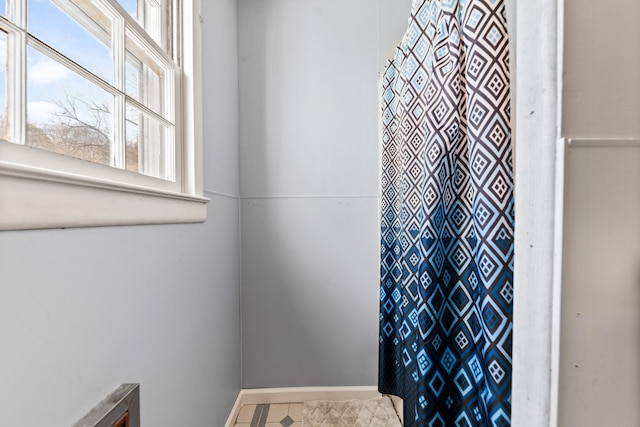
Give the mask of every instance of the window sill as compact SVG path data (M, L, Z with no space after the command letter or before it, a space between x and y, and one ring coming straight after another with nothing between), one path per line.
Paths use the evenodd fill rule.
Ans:
M90 177L0 161L0 230L82 227L118 225L203 222L206 217L206 204L209 199L199 196L135 185L126 184L106 179Z

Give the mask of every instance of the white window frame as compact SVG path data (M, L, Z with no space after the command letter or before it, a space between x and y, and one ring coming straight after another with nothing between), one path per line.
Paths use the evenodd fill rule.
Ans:
M181 150L177 152L176 166L177 180L173 182L75 159L61 155L7 142L0 142L0 230L35 229L119 225L203 222L206 218L206 203L210 200L203 196L203 173L202 160L203 146L202 115L201 0L177 0L181 5L178 33L182 30L180 56L181 72L177 72L175 82L179 98L176 118L176 138L182 138ZM13 82L8 80L8 88L15 90L25 86L26 82ZM8 55L25 55L25 52L13 52L9 50Z

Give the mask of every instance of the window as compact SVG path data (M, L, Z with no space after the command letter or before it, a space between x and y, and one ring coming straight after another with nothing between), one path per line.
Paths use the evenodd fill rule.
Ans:
M206 199L202 197L201 144L199 47L200 43L199 0L0 0L0 168L0 229L204 221Z

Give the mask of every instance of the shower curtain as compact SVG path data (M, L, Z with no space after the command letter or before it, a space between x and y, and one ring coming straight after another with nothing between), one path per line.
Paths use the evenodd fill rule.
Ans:
M407 32L383 75L381 98L382 173L381 178L381 274L380 296L379 391L403 397L405 426L453 427L510 426L511 396L514 202L510 118L509 51L504 2L500 0L414 0Z

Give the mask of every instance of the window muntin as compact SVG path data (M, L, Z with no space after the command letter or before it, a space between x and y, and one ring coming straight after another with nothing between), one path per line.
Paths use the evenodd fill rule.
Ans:
M126 127L127 154L132 152L132 157L127 157L127 169L136 172L169 180L175 180L175 176L169 175L175 172L171 165L175 162L174 153L173 128L165 122L161 121L130 104L127 104L126 111L127 122Z
M91 6L86 12L71 1L61 1L29 0L27 12L28 21L27 30L29 34L37 38L76 63L113 86L114 82L114 71L111 30L113 26L111 18L97 8ZM93 16L88 15L89 11Z
M7 139L7 120L6 101L7 77L5 69L6 69L7 57L7 36L6 32L0 30L0 104L3 108L0 111L0 139L5 140Z
M27 116L26 145L80 159L106 165L112 165L111 153L114 142L112 129L114 105L114 96L97 85L48 56L29 45L27 49Z
M24 62L12 54L6 68L15 82L22 82L23 90L10 92L4 99L6 127L14 132L0 132L2 138L15 144L29 146L111 167L115 170L127 171L173 182L176 190L183 188L177 178L181 176L181 139L177 137L176 104L181 99L176 91L179 68L166 52L167 46L174 46L173 41L156 42L159 38L174 34L163 18L171 15L171 2L142 0L121 2L110 0L22 0L13 2L15 26L0 17L0 30L4 30L13 41L14 51L23 49ZM68 20L64 25L59 25L55 14ZM151 35L146 33L137 21L153 30ZM131 176L122 176L123 181L129 181ZM26 29L20 24L26 22Z
M163 101L166 98L165 93L165 83L166 67L163 66L162 60L151 54L148 48L143 45L147 44L127 28L125 38L126 60L126 67L125 80L126 94L165 118L169 118L171 110L164 108Z

